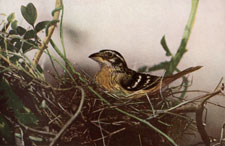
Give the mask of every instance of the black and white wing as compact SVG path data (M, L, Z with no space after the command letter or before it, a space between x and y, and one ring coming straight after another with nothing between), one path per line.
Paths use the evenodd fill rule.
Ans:
M149 89L157 85L159 82L161 78L161 77L151 75L142 73L140 73L130 70L130 71L127 75L127 76L122 79L120 83L123 88L129 91L132 91L145 90Z

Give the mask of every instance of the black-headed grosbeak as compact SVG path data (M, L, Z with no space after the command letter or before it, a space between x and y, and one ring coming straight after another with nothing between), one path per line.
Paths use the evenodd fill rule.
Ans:
M140 73L128 68L127 64L124 58L119 52L112 50L102 50L98 52L90 55L89 58L90 58L99 63L100 67L100 71L95 75L95 78L96 82L106 90L119 96L123 96L131 98L137 98L141 97L147 93L149 95L154 95L158 93L160 89L166 86L175 80L189 73L197 70L201 68L201 66L191 67L174 75L169 76L165 77L161 77L143 73Z

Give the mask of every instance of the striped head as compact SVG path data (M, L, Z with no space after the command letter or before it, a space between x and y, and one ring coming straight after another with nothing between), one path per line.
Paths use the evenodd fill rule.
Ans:
M102 50L98 52L90 55L89 58L90 58L99 63L101 67L104 66L112 67L116 69L116 70L120 70L128 67L127 66L127 65L125 60L122 55L118 52L114 50Z

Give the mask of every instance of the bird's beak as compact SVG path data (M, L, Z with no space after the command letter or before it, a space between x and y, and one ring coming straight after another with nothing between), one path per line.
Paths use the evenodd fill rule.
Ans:
M90 55L89 58L95 59L93 58L99 57L99 53L94 53Z
M102 62L103 60L101 54L102 53L96 52L98 53L94 53L89 56L89 58L90 58L98 62Z

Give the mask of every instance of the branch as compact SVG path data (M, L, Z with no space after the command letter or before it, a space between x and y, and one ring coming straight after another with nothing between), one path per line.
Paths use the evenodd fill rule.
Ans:
M28 130L35 133L43 134L44 135L54 136L57 135L51 132L43 131L32 128L25 125L21 122L18 120L18 122L16 122L26 130Z
M205 127L203 123L202 117L203 117L204 106L206 101L210 99L212 97L222 92L220 91L222 90L219 90L213 93L202 101L198 108L198 110L196 112L196 124L201 137L203 141L206 146L210 146L210 139L205 129Z
M69 127L79 114L80 113L83 106L85 95L85 93L82 87L78 86L76 88L80 89L81 93L81 100L78 108L76 112L69 120L63 127L55 137L52 141L49 146L53 146L57 141L65 130Z
M49 42L56 26L56 24L52 25L48 28L48 33L46 37L42 43L39 49L36 53L33 59L33 62L34 66L37 66L38 62L39 62L40 58L44 51L46 49ZM53 21L56 20L60 19L59 18L60 12L59 10L57 11L55 11L53 17ZM62 1L60 0L56 0L56 8L54 9L60 9L61 5L62 5Z

